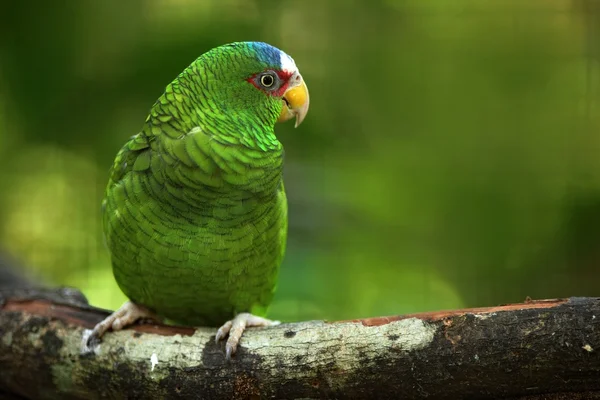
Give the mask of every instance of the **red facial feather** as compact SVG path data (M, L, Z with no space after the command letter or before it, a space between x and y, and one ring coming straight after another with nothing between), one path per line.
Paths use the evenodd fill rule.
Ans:
M293 74L292 72L283 70L273 70L278 76L283 83L278 90L274 91L270 91L266 90L258 85L255 81L255 79L260 73L254 75L246 80L251 83L258 89L264 92L265 94L277 97L283 96L289 85L289 80Z

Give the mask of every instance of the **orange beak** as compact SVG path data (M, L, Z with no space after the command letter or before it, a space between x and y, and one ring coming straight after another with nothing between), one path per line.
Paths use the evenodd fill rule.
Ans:
M309 94L308 89L303 79L300 75L296 75L301 79L296 79L297 83L293 86L290 86L283 95L283 106L279 117L277 121L282 122L286 121L294 117L296 117L295 127L298 127L302 122L306 116L309 106Z

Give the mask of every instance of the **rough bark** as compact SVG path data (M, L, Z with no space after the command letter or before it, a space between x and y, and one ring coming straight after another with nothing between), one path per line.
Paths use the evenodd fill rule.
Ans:
M214 344L215 330L144 324L119 332L107 334L101 343L91 350L82 347L82 338L109 312L89 306L81 294L68 288L54 291L28 289L17 292L0 292L0 398L62 399L129 398L215 398L284 398L497 399L501 398L554 399L600 399L600 298L530 301L523 304L336 322L310 321L260 329L249 329L244 335L236 357L228 363L225 359L222 344Z

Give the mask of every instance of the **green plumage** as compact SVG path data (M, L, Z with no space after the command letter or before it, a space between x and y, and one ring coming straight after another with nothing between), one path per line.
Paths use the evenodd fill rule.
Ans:
M274 126L282 107L281 99L264 93L247 81L250 76L267 68L280 68L272 53L264 54L263 44L237 43L214 49L200 57L173 81L154 105L141 131L127 142L114 161L103 205L103 225L116 279L123 292L134 302L145 306L159 315L186 325L219 325L239 312L250 312L256 315L264 315L273 296L280 264L284 256L287 227L287 205L282 178L283 148L274 135Z

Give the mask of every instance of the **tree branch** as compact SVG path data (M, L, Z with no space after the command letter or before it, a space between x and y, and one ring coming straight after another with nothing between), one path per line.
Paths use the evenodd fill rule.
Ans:
M80 293L72 289L46 290L0 291L0 393L32 399L59 398L252 398L388 398L408 399L427 398L443 399L476 398L579 399L600 398L600 298L531 301L523 304L327 323L322 321L303 322L245 331L237 355L229 363L224 358L223 344L214 344L215 330L143 324L115 333L111 332L92 350L83 348L82 339L108 312L90 306Z

